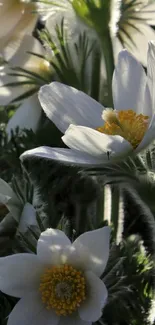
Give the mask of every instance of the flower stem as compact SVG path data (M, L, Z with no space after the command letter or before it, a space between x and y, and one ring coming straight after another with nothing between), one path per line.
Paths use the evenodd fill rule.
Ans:
M101 51L96 47L93 52L92 70L92 75L91 92L91 97L98 101L99 101L100 87L100 77L101 59Z
M88 215L87 217L88 210L87 212L88 208L87 205L83 204L77 203L75 207L76 208L75 223L75 227L77 235L78 236L86 231L87 231L87 225Z
M105 32L104 30L104 35L102 34L99 35L101 43L103 53L105 62L106 71L107 77L108 95L108 105L109 107L113 107L113 103L112 88L112 80L114 68L114 59L112 41L111 39L109 27L108 26Z

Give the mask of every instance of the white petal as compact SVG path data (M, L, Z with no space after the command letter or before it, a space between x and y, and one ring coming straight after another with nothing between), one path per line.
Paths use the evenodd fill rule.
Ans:
M114 37L112 39L114 50L115 48L114 55L115 65L117 64L118 60L118 54L121 53L119 52L123 50L123 46L119 39L114 35ZM115 35L116 23L113 27L114 33Z
M4 85L7 85L9 83L22 81L25 79L22 77L12 77L7 74L11 72L13 72L9 70L9 65L6 64L0 72L0 105L8 105L12 100L21 95L25 92L24 91L23 87L18 86L16 87L8 87Z
M41 88L39 92L39 99L42 107L45 113L50 120L53 121L60 131L64 133L71 123L90 127L94 127L94 128L103 124L103 121L101 117L102 113L104 107L93 99L84 93L72 87L67 86L57 82L53 82L49 85L46 85Z
M150 123L150 125L143 138L141 142L137 148L136 148L135 152L137 153L144 149L151 144L151 143L155 138L155 114L154 114Z
M14 29L20 20L22 16L22 7L20 3L14 3L14 6L13 4L8 8L5 11L5 15L0 15L0 22L1 26L0 31L0 38L4 37L5 36L11 32L13 32ZM3 29L2 27L3 25Z
M146 23L153 26L155 23L155 4L153 3L151 3L147 5L142 8L140 9L142 10L136 12L136 11L135 9L134 16L138 16L138 20L140 18L144 20L146 21L144 22L148 22Z
M23 94L24 94L24 92L22 88L23 87L13 87L15 88L7 87L0 87L0 105L5 106L5 105L9 105L10 102L19 96ZM10 82L12 82L11 79ZM14 81L15 83L15 80Z
M40 260L45 263L48 264L54 265L58 263L56 262L62 257L60 257L62 250L63 249L68 248L66 247L71 246L71 243L69 239L65 234L65 233L60 230L50 228L43 232L42 232L38 241L37 248L37 255Z
M31 157L38 157L48 159L62 163L68 165L91 166L89 165L102 165L103 163L103 159L99 159L95 157L90 156L90 155L73 150L61 148L60 148L41 147L26 151L19 157L22 161L26 158Z
M18 254L12 255L5 257L1 257L0 260L0 290L5 293L12 296L18 297L22 297L30 291L38 290L39 286L40 278L40 276L43 272L43 267L42 265L37 258L37 256L33 254L24 253L22 254Z
M61 317L59 322L58 325L92 325L92 322L87 322L81 319L80 318L78 314L73 314L73 315L62 317Z
M10 68L19 66L25 69L29 69L32 73L33 71L38 73L41 74L45 73L44 68L48 69L46 67L47 63L46 61L33 55L27 52L31 52L43 55L45 54L45 51L43 47L38 40L33 37L29 35L26 35L23 39L19 48L9 62L9 65L5 65L3 69L0 73L0 104L3 105L7 105L13 100L25 93L25 92L29 90L29 86L28 85L13 87L5 87L5 84L12 83L14 83L28 80L24 77L11 76L7 74L13 72Z
M86 321L95 322L102 316L102 310L106 302L108 295L107 289L106 288L104 284L96 275L89 271L85 273L88 289L88 295L85 300L83 304L79 307L79 314L81 318L82 319Z
M149 116L149 124L152 118L152 116L155 110L155 108L153 108L152 100L152 96L148 85L147 83L144 93L144 102L143 104L141 113L147 116Z
M16 127L19 127L21 129L31 129L35 132L36 131L40 120L41 114L41 107L37 98L37 95L35 94L24 101L23 103L17 110L13 116L9 121L7 125L6 130L7 133L9 138L11 137L11 130L14 130L15 132Z
M136 20L134 26L128 25L127 32L131 36L131 40L128 39L126 43L128 46L126 44L126 46L130 52L134 55L135 58L145 66L147 65L147 58L148 42L155 39L155 31L149 25L142 23L136 23ZM132 25L134 23L130 21Z
M148 56L147 69L147 74L148 86L150 91L152 102L152 109L154 113L155 111L155 42L149 42Z
M96 275L101 276L106 266L109 256L110 233L110 228L108 227L104 227L99 229L88 232L85 233L80 236L74 241L73 245L79 254L81 251L81 259L82 257L82 253L86 251L87 249L87 256L88 262L85 266L86 268L84 269L93 271Z
M125 140L125 139L118 135L114 136L104 134L93 129L86 127L71 125L70 126L65 133L65 134L62 138L63 142L69 147L74 150L78 150L95 157L102 159L107 161L108 157L107 152L111 153L110 154L110 158L112 159L119 156L126 154L132 150L132 147L129 142Z
M68 42L72 42L70 41L74 39L74 42L78 41L79 33L80 35L79 28L80 28L82 24L77 24L77 17L73 9L72 5L68 2L68 7L66 11L65 8L61 8L61 10L57 10L57 8L51 12L47 20L46 21L46 27L48 30L51 36L54 43L58 45L60 48L60 44L58 41L56 30L55 30L57 25L61 25L62 20L63 18L63 25L64 31L66 34Z
M18 224L18 230L23 233L27 231L28 229L28 227L38 227L38 226L36 218L36 211L34 207L30 203L26 203L21 214L19 226Z
M135 111L139 114L143 112L147 108L143 107L144 103L144 96L146 84L146 76L143 68L141 64L130 54L126 50L122 50L119 55L117 64L114 72L112 85L113 91L114 108L117 110L124 110L131 109Z
M4 199L6 196L9 200L11 198L18 202L18 199L16 195L8 183L7 183L2 179L0 177L0 196L4 196ZM2 201L0 201L1 203L5 203Z
M5 204L8 209L11 213L14 218L18 221L21 213L21 204L18 198L9 185L9 184L4 181L5 180L0 179L0 203L1 203Z
M20 46L20 44L25 34L32 34L32 32L35 26L37 19L37 15L31 12L35 9L35 5L33 4L28 3L24 4L25 3L19 3L18 5L19 9L15 11L16 19L16 24L17 25L13 26L12 21L13 12L12 11L12 7L8 9L11 13L7 12L7 17L5 14L3 18L5 18L5 24L1 18L0 21L1 25L2 24L3 28L0 29L5 31L6 29L6 23L9 27L10 31L2 37L0 39L0 50L5 58L6 60L10 60ZM13 6L15 10L14 4L13 2Z
M31 325L29 324L36 325L57 325L59 321L59 317L55 314L55 312L51 310L49 311L45 308L39 296L39 293L30 293L21 299L16 305L9 316L8 323L6 324L11 325L21 325L19 324L26 325Z
M62 25L61 24L63 19L63 30L66 36L65 39L67 43L68 47L68 51L70 54L71 64L75 70L77 75L80 75L81 71L81 57L77 51L75 47L75 43L78 43L79 39L79 35L85 32L87 35L89 31L89 40L91 35L91 38L96 40L96 34L91 28L91 34L90 32L90 28L85 25L77 16L71 4L67 1L67 6L66 10L61 10L62 8L61 7L59 11L55 5L55 11L53 7L53 11L46 21L45 25L49 32L51 36L52 40L56 45L59 50L61 51L61 46L57 36L56 30L56 26ZM90 89L91 84L92 80L91 75L92 71L91 67L92 63L92 53L90 53L89 57L87 57L85 69L85 77L87 81L87 89ZM74 39L74 42L71 41Z
M34 63L36 58L35 56L27 52L31 52L43 55L45 54L44 48L43 47L37 39L30 35L25 35L21 43L19 48L9 62L10 66L13 67L19 67L28 68L30 64L31 65L32 65L31 62ZM32 71L34 68L35 67L32 67Z

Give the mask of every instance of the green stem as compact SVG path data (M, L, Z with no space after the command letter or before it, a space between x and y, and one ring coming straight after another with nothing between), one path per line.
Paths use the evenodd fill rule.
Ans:
M95 225L97 229L101 224L102 224L104 216L104 193L103 189L101 189L100 194L97 200L96 205L96 218L95 222L96 220Z
M98 50L98 46L97 48L95 48L93 52L92 69L92 74L91 91L91 98L92 96L95 100L99 101L100 85L100 77L101 59L101 53L99 49Z
M88 208L87 206L83 204L77 203L75 207L76 208L75 223L75 227L77 235L78 236L86 231L87 231L87 225L88 227L87 223L88 219L87 212L88 214L87 210Z
M104 30L104 35L100 33L99 37L100 37L101 44L104 57L106 69L107 78L108 94L108 105L109 107L113 107L113 103L112 88L112 80L114 69L114 59L112 42L109 29L108 27L105 32Z
M112 193L112 208L111 219L113 224L114 230L114 237L116 240L118 226L119 212L119 198L120 192L118 187L117 186L113 186Z

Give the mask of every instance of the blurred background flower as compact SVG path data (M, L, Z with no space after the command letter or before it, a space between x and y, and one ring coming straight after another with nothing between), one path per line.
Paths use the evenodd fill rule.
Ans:
M147 58L148 40L155 40L155 32L152 26L155 26L155 4L153 1L145 0L113 0L113 5L111 13L111 31L113 39L115 52L117 56L117 54L122 48L126 48L145 66L147 62Z
M7 105L11 103L11 102L19 105L15 113L8 123L6 130L10 137L11 129L14 130L18 126L21 128L31 129L36 132L41 115L41 110L39 102L36 93L40 86L48 82L52 77L52 71L49 62L43 57L46 57L46 52L40 42L35 38L29 35L25 35L18 49L14 55L9 61L9 63L4 65L1 69L0 74L0 105Z
M28 34L32 34L36 24L38 16L37 14L34 14L35 4L30 3L29 1L17 0L0 0L0 52L7 60L11 58L19 47L24 35Z
M107 17L107 12L106 8L109 8L110 12L109 17L109 24L111 36L113 40L115 59L117 58L117 54L122 48L126 48L140 60L142 64L146 65L148 41L155 38L155 33L152 27L155 25L155 3L150 0L108 0L102 1L103 5L98 4L99 2L83 0L72 0L74 1L63 0L56 3L52 1L48 1L48 5L40 3L40 13L47 13L45 25L51 31L53 31L53 20L55 20L55 15L63 16L65 20L65 25L71 35L76 39L79 32L86 30L88 33L90 38L98 38L95 33L98 29L95 19L95 7L96 7L101 18L105 26L105 17Z

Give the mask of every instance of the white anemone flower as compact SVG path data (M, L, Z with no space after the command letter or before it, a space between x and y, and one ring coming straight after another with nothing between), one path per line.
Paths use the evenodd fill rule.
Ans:
M30 324L37 325L70 325L74 324L79 325L90 325L102 316L102 310L106 302L108 294L106 287L100 278L106 266L109 255L109 247L110 227L105 227L93 231L87 232L78 237L72 244L68 238L62 231L55 229L48 229L41 234L37 246L37 255L28 253L18 254L0 258L0 290L9 295L21 298L14 308L9 316L7 325L15 325L19 324L26 325Z
M105 108L99 103L87 95L80 91L71 87L56 82L44 86L40 89L39 96L40 102L44 111L49 119L51 119L63 134L62 140L70 149L59 148L41 147L30 150L22 154L21 159L36 156L54 160L69 164L74 164L86 166L93 165L100 166L105 163L112 162L134 153L136 154L148 146L155 137L155 98L154 94L155 88L155 44L150 41L148 53L148 68L147 77L141 64L130 54L125 50L120 52L117 65L114 72L112 85L113 93L114 110Z
M35 5L27 1L19 0L0 0L0 53L4 56L7 61L14 55L16 51L19 47L22 40L25 35L31 35L35 27L38 16L37 14L34 14Z
M6 131L10 138L11 130L15 130L17 126L21 129L31 129L35 132L37 130L41 115L41 107L36 93L39 86L31 83L23 84L16 86L7 86L7 84L23 82L27 82L29 80L27 78L18 76L10 76L9 73L17 73L17 71L13 71L9 68L20 67L32 72L36 73L47 80L48 76L51 75L51 70L48 61L27 52L32 52L41 55L47 55L43 47L38 40L33 37L29 35L26 35L21 43L19 48L15 54L9 62L9 64L1 68L0 75L0 105L8 105L9 103L17 98L16 102L21 102L20 106L16 111L12 118L10 119L6 128ZM28 98L24 100L18 100L23 94L34 89L34 94ZM42 82L46 83L43 78Z

